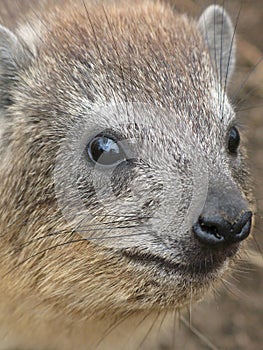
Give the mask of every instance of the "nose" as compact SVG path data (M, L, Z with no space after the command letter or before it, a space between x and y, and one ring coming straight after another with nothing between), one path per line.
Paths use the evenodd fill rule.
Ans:
M222 244L228 245L239 242L247 238L250 232L251 228L252 216L252 211L245 212L234 224L232 224L220 216L208 217L204 217L200 216L198 221L192 228L195 236L200 242L206 245L210 246L214 246Z

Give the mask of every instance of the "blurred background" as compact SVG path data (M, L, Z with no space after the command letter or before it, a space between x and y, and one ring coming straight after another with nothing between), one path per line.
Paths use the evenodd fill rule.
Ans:
M181 321L177 323L175 332L171 326L159 348L161 350L204 350L209 349L234 350L256 350L263 349L263 219L263 86L263 0L230 0L226 1L186 0L166 0L181 12L186 12L197 18L204 8L209 5L215 3L223 5L231 16L234 23L238 20L237 31L237 65L235 75L229 89L230 96L235 104L244 131L246 136L255 188L255 193L257 201L257 211L254 235L250 242L247 256L228 280L224 284L218 294L213 296L192 308L191 313L185 313L181 315Z

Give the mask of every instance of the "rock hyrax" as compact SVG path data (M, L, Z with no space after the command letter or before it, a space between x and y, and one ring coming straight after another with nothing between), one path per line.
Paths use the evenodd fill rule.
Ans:
M235 114L226 94L227 86L235 65L235 45L233 25L225 10L215 5L207 8L197 21L157 1L20 1L22 12L9 2L0 1L3 24L0 28L0 106L1 110L0 217L1 238L0 291L0 349L41 350L135 349L142 343L147 331L144 326L166 312L177 310L201 299L205 293L214 288L242 250L243 240L250 234L253 205L249 175Z

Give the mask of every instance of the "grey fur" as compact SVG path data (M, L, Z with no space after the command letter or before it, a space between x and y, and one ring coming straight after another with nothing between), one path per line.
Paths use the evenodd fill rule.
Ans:
M87 3L85 8L81 2L66 1L65 8L47 9L45 16L41 14L41 26L32 19L31 24L40 40L33 40L37 54L24 64L23 56L31 42L20 46L10 31L2 30L2 69L7 69L8 75L0 87L9 99L1 145L0 180L0 228L2 232L0 275L0 316L0 335L6 334L6 343L10 347L65 350L95 348L98 341L102 338L102 349L133 349L139 347L141 337L136 337L131 347L118 335L140 332L140 319L148 318L148 314L181 308L200 298L219 281L234 258L237 248L214 251L202 246L194 236L191 228L207 206L212 216L223 210L232 222L239 213L252 205L251 188L244 150L241 146L235 158L227 152L228 129L237 122L235 113L214 70L212 56L222 45L213 43L213 34L201 36L197 22L175 12L168 6L159 2L137 0L132 2L120 1L117 9L110 1ZM102 169L88 158L87 145L95 135L108 129L117 134L129 160L136 158L132 167ZM114 320L118 323L124 315L128 317L128 327L104 337ZM219 41L220 25L211 26L211 9L207 12L209 28ZM229 31L223 31L225 44L230 37ZM221 73L226 72L226 61L222 61ZM129 321L134 314L133 329ZM221 13L217 7L212 12ZM5 284L11 287L6 292Z
M14 34L6 28L0 25L0 107L2 108L8 103L10 98L9 95L10 85L14 77L15 77L17 68L16 63L17 58L19 57L22 50L22 48L15 34Z
M235 53L236 49L234 33L234 28L231 20L225 9L218 5L212 5L207 8L200 17L198 24L209 49L211 59L214 63L215 71L219 82L223 89L225 88L233 73L235 65Z
M0 25L0 108L4 108L11 102L10 95L10 90L12 85L16 80L16 76L19 69L25 66L29 59L31 55L28 48L23 46L22 41L12 32L8 29Z

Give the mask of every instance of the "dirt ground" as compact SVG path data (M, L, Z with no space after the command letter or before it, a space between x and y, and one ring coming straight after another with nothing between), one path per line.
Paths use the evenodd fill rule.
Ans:
M189 315L183 315L184 321L174 335L169 334L160 349L165 350L204 350L209 349L234 350L256 350L263 349L263 334L262 330L263 320L263 229L262 221L263 213L263 61L259 61L263 59L263 0L231 0L223 2L235 23L241 5L241 10L237 28L238 52L238 59L236 72L230 90L232 98L238 93L238 98L235 102L237 106L238 114L248 138L249 155L255 186L255 193L257 200L257 218L254 232L254 236L251 240L249 249L250 253L246 261L238 266L238 270L228 281L216 297L210 298L193 308L191 315L191 326L189 326ZM215 1L170 0L180 10L184 10L198 17L204 7L208 4L215 3Z

